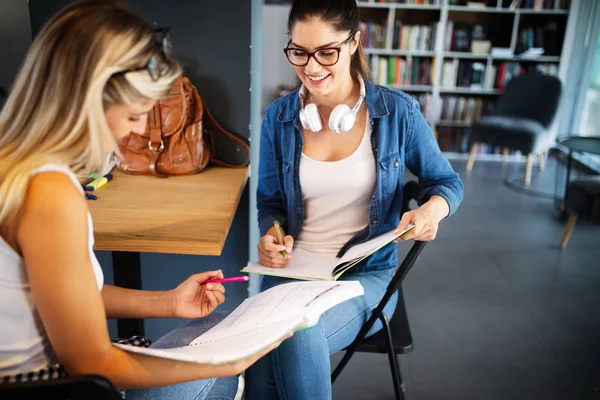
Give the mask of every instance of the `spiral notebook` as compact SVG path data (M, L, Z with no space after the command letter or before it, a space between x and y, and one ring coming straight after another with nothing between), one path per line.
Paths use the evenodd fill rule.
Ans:
M144 348L120 344L113 344L126 351L170 359L205 364L219 364L236 361L252 355L270 346L291 332L312 327L317 324L322 313L347 300L364 294L363 288L358 281L338 282L295 282L279 285L247 299L224 319L212 328L192 341L189 346L167 349Z
M257 263L251 263L241 271L247 273L252 273L298 279L307 280L314 280L335 281L345 272L383 247L405 234L415 226L411 224L407 229L397 234L391 231L376 237L373 239L349 248L341 258L333 257L328 257L298 249L294 250L292 260L286 267L280 268L272 268L261 265Z

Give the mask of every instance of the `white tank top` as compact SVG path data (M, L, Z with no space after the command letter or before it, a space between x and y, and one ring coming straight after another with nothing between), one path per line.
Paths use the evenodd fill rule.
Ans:
M34 303L23 258L11 248L0 235L0 376L14 375L39 369L56 363L57 359L52 349ZM103 274L100 266L93 252L93 228L91 216L88 211L88 240L89 252L99 291L103 285ZM76 177L66 166L58 165L47 165L34 171L32 175L43 172L54 171L66 173L83 195L83 190Z
M370 126L367 122L363 139L355 152L345 159L331 162L316 161L303 154L301 159L299 174L303 197L305 219L300 233L295 242L295 247L304 250L329 256L335 256L347 241L369 224L369 208L376 185L376 166L370 141L371 133Z

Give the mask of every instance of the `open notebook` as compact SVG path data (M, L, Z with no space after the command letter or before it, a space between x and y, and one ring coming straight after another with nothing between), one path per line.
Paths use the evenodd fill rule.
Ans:
M366 242L351 247L341 258L333 257L328 257L298 249L294 250L291 262L285 268L272 268L263 266L257 263L251 263L241 271L241 272L277 276L297 279L310 280L316 280L335 281L345 272L375 252L412 229L415 225L411 225L407 229L397 235L392 231L386 233Z
M224 319L212 328L191 342L189 346L167 349L142 348L128 345L113 344L127 351L158 357L204 364L221 364L242 359L267 348L291 332L311 327L317 324L321 314L338 304L350 299L364 294L363 288L357 280L346 282L295 282L279 285L247 299Z

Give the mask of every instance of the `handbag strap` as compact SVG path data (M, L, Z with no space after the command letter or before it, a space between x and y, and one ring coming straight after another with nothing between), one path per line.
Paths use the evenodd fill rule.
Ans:
M156 166L160 154L164 149L164 143L162 137L162 119L161 115L160 102L158 101L149 114L150 138L148 144L151 155L149 169L152 174L159 177L165 177L157 171Z
M149 114L149 119L150 139L148 144L151 155L149 169L152 174L158 177L165 177L167 176L157 171L156 166L159 156L164 150L163 128L162 119L161 102L157 101L155 105ZM178 79L175 84L179 86L180 100L181 106L185 114L186 109L185 108L186 106L183 79Z
M204 111L209 123L215 127L219 132L228 138L237 143L247 150L247 156L246 161L241 164L230 164L226 162L216 158L216 154L215 150L214 139L209 135L211 134L206 135L208 140L210 141L210 145L212 152L211 160L215 165L223 167L236 168L240 168L248 166L250 161L250 148L246 141L227 131L217 122L211 114L206 104L201 97L201 100Z

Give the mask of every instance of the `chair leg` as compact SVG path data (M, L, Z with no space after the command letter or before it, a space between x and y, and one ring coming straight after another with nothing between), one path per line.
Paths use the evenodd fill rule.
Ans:
M471 147L470 153L467 164L466 169L469 173L472 169L474 164L477 151L477 145L474 143Z
M533 153L531 153L527 155L526 169L525 179L525 183L528 187L531 183L531 181L533 162Z
M539 154L538 152L538 164L540 172L543 172L545 169L545 154L544 152L540 152Z
M385 334L387 351L391 370L395 393L396 400L405 400L405 387L402 380L399 364L394 348L392 336L388 321L384 314L381 314L379 319L382 323Z
M569 214L569 218L566 225L565 230L561 239L560 244L561 249L565 249L567 245L578 219L578 215L575 213L570 211Z
M335 368L331 378L332 385L340 374L349 361L350 359L353 355L355 351L355 349L350 349L345 352L343 359L342 357L342 359Z

